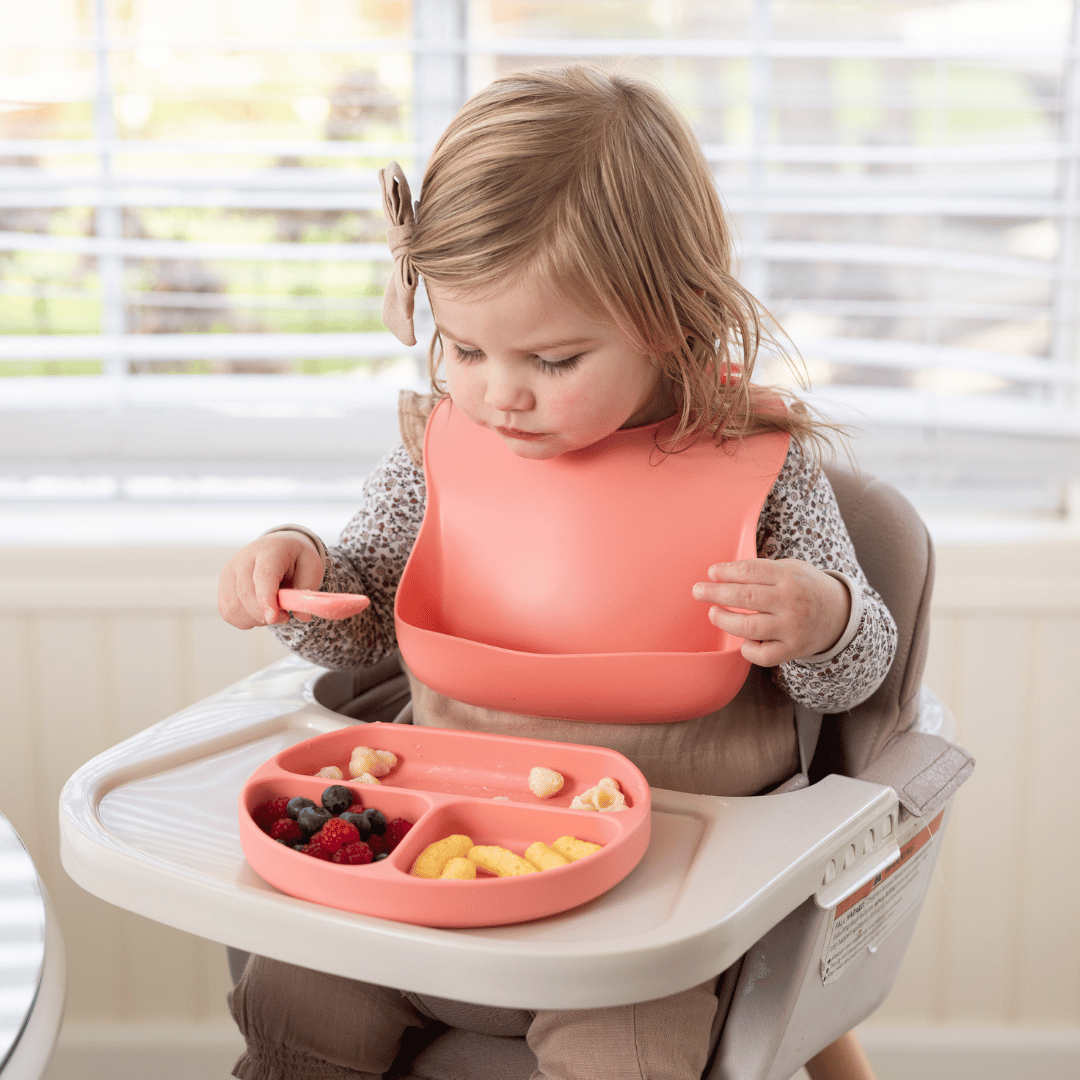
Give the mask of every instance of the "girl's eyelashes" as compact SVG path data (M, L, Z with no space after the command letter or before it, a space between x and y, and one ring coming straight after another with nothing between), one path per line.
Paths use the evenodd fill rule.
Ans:
M584 354L579 353L570 357L556 361L545 360L537 356L533 358L542 372L550 374L555 374L568 372L579 366ZM451 342L451 347L457 360L466 363L475 362L484 359L484 354L480 349L468 350L456 344Z
M582 353L557 361L547 361L536 356L536 361L541 370L546 373L554 374L563 373L571 371L579 365L583 357Z
M451 347L457 359L464 362L470 362L479 360L483 358L483 354L481 350L467 350L463 348L455 343L451 343Z

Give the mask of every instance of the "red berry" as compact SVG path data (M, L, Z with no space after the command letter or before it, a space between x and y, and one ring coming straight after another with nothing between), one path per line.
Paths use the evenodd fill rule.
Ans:
M297 849L305 854L324 861L330 861L332 857L331 854L318 844L314 843L310 843L305 846Z
M252 813L253 820L266 832L278 820L287 815L286 807L289 800L288 796L271 798L259 805Z
M388 822L384 835L384 839L387 846L387 851L392 851L411 828L412 823L402 818L395 818Z
M390 850L385 835L381 835L372 833L368 838L367 842L374 855L385 854Z
M275 821L269 828L269 834L272 839L293 841L302 839L303 833L298 823L286 816Z
M361 841L357 841L342 847L332 855L331 861L344 865L360 865L372 862L374 855L368 844Z
M355 826L338 818L331 817L325 824L312 838L312 843L320 846L332 855L344 845L359 841L359 832Z
M343 812L356 813L361 813L364 809L364 808L358 797L357 799L354 794L355 801Z

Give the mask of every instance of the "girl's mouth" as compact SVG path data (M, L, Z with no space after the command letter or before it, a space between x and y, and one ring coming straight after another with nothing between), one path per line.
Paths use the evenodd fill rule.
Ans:
M546 437L545 433L523 431L515 429L503 427L496 427L495 430L501 435L505 437L519 439L529 441L539 439Z

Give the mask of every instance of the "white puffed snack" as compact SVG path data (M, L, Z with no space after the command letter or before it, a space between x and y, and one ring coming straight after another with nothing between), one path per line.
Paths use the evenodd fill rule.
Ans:
M533 795L544 799L552 797L562 789L564 782L563 776L555 770L542 767L533 767L529 772L528 786Z
M381 777L387 775L397 764L397 757L392 752L384 750L377 750L364 746L355 746L352 752L349 768L350 776L359 777L365 773L369 774L373 777Z
M603 812L619 811L626 808L626 800L616 779L609 777L604 777L594 787L573 798L570 804L571 809L589 810Z
M336 766L330 765L320 769L315 775L320 778L340 780L344 778L344 774L340 768Z

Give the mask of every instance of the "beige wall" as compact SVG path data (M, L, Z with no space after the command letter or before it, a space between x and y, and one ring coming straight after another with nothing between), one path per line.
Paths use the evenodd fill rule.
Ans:
M978 758L978 770L957 801L940 868L899 984L872 1025L988 1026L1080 1030L1080 844L1077 839L1080 730L1074 672L1080 667L1080 547L1077 543L941 548L927 684L949 704L959 721L961 742ZM68 1017L76 1021L218 1021L226 1018L223 999L227 980L221 948L110 907L72 885L58 864L56 806L61 785L78 766L100 750L276 658L280 649L265 631L242 633L222 624L214 608L217 569L231 552L207 548L6 550L0 572L0 717L6 748L0 759L0 807L23 836L57 904L67 942L70 978Z

